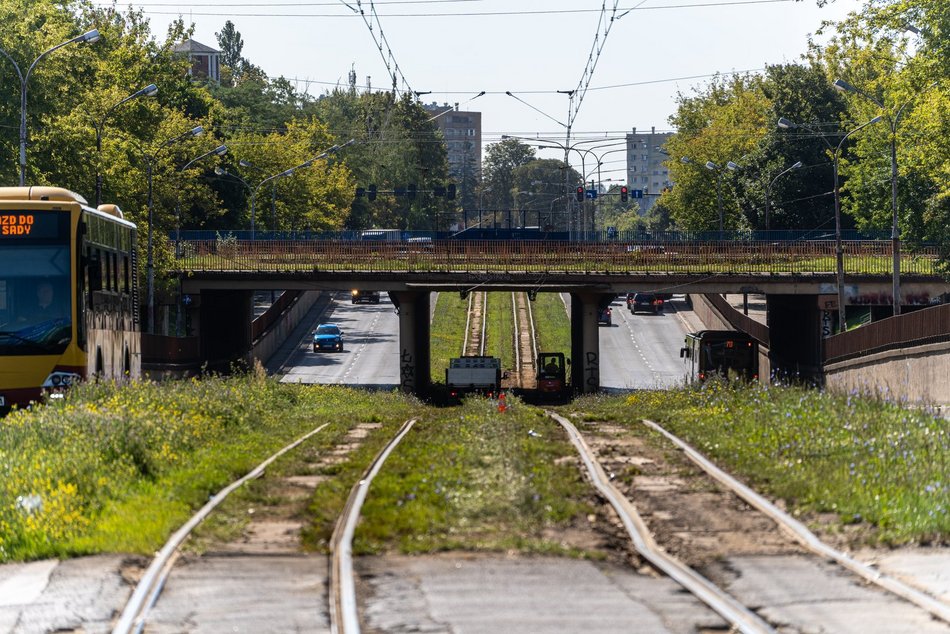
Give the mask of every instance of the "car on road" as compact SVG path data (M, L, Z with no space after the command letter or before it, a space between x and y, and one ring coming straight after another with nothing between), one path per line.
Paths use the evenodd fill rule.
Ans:
M635 293L628 304L632 313L643 312L648 312L658 314L663 313L664 304L664 300L653 293Z
M598 325L603 325L612 326L612 309L608 306L599 312L598 317Z
M325 323L319 325L313 335L313 352L326 351L343 351L343 332L338 325L330 323Z
M351 291L351 301L353 304L362 303L367 303L380 304L380 291L371 290L365 290L355 289Z

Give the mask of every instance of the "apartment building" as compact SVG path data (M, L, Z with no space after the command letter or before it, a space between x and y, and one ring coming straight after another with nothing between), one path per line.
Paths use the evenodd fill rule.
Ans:
M626 135L627 149L627 183L630 190L643 190L643 198L639 200L641 213L646 213L656 201L663 188L671 185L668 169L664 163L670 158L663 152L663 146L673 134L672 132L657 132L653 126L649 132L638 132L636 128Z

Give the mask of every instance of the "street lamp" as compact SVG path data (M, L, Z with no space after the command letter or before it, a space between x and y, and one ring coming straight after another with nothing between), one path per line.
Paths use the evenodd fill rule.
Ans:
M315 161L326 158L332 153L334 153L354 143L356 139L351 139L342 145L334 145L315 157L298 165L266 178L259 182L253 190L251 194L251 241L255 236L255 225L256 209L255 204L257 192L266 183L284 177L292 175L296 170L311 167Z
M896 146L896 136L899 122L905 108L924 92L936 86L938 82L934 81L902 105L893 117L886 116L890 129L891 196L892 216L892 233L893 277L892 284L893 306L893 313L896 317L900 312L900 236L898 216L898 172ZM836 79L833 83L833 87L842 92L851 92L860 95L875 104L883 111L886 110L882 102L840 79ZM918 32L915 28L910 27L911 32Z
M195 163L211 156L220 156L225 154L228 150L227 146L223 144L210 151L204 153L183 165L178 171L179 173L183 172ZM181 281L181 277L179 274L178 287L178 298L176 302L176 319L175 332L176 336L181 336L183 329L183 323ZM176 198L176 206L175 210L176 220L175 251L176 260L181 257L180 238L181 212L180 207L180 191Z
M775 182L783 175L794 170L800 169L803 165L801 161L798 161L782 171L773 178L772 178L765 190L765 230L769 232L770 226L770 191Z
M98 29L94 29L46 50L35 59L29 67L24 76L15 60L1 48L0 53L8 59L14 67L20 81L21 95L20 129L19 138L19 185L25 187L26 173L27 117L27 92L30 75L40 60L53 51L73 43L93 43L101 39Z
M211 156L221 156L227 153L228 149L226 145L222 144L212 150L204 153L188 162L177 171L181 173L188 169L193 164ZM181 222L180 205L180 189L179 194L176 198L176 258L180 256L180 226ZM215 170L216 174L218 169L216 166Z
M839 316L839 331L843 332L846 328L846 314L844 300L844 273L840 201L839 178L838 174L840 153L845 140L858 131L882 120L882 116L877 116L871 120L851 130L842 137L834 151L834 196L836 244L836 276Z
M718 206L719 228L719 238L721 241L724 228L724 223L723 204L721 188L722 172L722 167L711 161L707 161L705 164L706 169L716 172L717 205Z
M117 108L126 103L139 97L148 97L155 96L158 92L158 87L154 84L151 84L139 90L124 98L109 108L99 120L93 122L96 133L96 150L97 154L96 169L95 199L97 207L102 204L101 144L104 126L107 119Z
M155 150L150 154L140 150L147 162L147 207L148 211L147 218L148 233L147 238L147 296L148 318L148 333L154 333L154 270L153 247L153 167L159 152L163 149L179 141L200 135L203 131L203 126L197 126L186 132L167 140L157 146Z

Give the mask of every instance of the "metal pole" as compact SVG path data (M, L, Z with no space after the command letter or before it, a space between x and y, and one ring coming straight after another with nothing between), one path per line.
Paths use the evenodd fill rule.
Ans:
M719 240L723 239L724 222L723 209L723 205L721 189L721 168L717 168L717 196L718 204L719 226Z
M841 144L839 143L834 155L834 195L835 229L836 275L837 295L839 319L839 332L844 332L846 328L846 313L845 309L844 276L841 219L838 167ZM847 136L842 139L842 143Z
M769 197L771 184L766 187L765 194L765 216L764 214L765 222L765 229L767 233L770 228L769 202Z
M276 205L276 187L277 181L272 182L272 230L277 230Z
M102 204L102 185L101 162L101 149L102 133L101 128L104 123L104 119L96 128L96 177L95 198L97 207Z
M27 93L28 73L25 77L21 76L21 110L19 140L19 183L21 187L25 186L26 174L26 158L27 128L26 123L27 117L26 113L27 109Z
M895 118L891 127L891 162L892 216L892 233L893 275L892 286L893 316L899 316L901 312L900 273L900 242L897 195L898 191L898 178L896 148L896 134L897 122Z
M153 167L152 165L153 159L147 156L147 207L148 211L147 258L147 293L148 321L147 332L154 335L154 319L155 315L154 306L154 272L153 249L153 196L152 181Z

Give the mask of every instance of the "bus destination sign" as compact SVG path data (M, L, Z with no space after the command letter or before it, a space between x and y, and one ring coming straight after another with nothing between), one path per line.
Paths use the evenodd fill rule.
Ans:
M62 219L65 215L61 213L17 211L8 211L0 210L0 239L48 239L60 237L63 229Z

